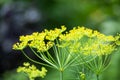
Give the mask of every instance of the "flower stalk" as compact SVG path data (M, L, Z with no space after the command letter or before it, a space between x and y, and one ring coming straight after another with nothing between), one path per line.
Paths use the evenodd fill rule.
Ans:
M97 76L97 80L99 80L99 75L97 73L96 78Z
M60 71L60 80L63 80L63 71Z

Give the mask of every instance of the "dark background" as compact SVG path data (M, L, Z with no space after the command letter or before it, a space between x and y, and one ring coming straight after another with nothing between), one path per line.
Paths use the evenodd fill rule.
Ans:
M84 26L93 29L95 29L107 35L115 35L116 33L120 33L120 0L0 0L0 80L21 80L21 79L18 78L22 76L15 73L15 69L25 61L27 61L25 57L21 54L21 52L12 50L12 45L17 41L18 41L20 35L23 35L30 34L37 31L40 32L45 29L52 29L56 27L61 27L59 26L64 25L69 29L70 29L76 26ZM120 51L116 52L112 59L112 65L104 72L103 79L106 80L106 79L113 80L119 80L120 76L120 70L119 72L120 62ZM22 80L26 80L27 79L22 79Z

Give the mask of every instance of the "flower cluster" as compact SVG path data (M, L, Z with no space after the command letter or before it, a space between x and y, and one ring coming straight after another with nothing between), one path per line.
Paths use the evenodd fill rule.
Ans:
M54 44L54 41L58 36L61 43L60 45L65 47L65 45L68 46L69 44L70 51L73 52L81 52L88 55L88 54L92 54L94 53L98 55L108 54L109 53L113 51L114 50L114 46L110 43L116 40L115 39L113 36L107 36L97 31L94 31L90 29L84 27L80 27L74 28L68 32L65 33L67 34L62 34L62 32L66 30L66 29L63 25L61 29L54 28L56 29L52 30L46 30L40 33L36 32L35 31L32 35L20 36L20 42L13 45L13 49L17 50L21 50L25 48L27 46L37 49L39 52L42 51L46 51L51 48ZM118 41L117 42L118 44Z
M26 62L22 64L25 66L23 67L19 67L17 70L17 72L23 72L27 74L29 76L30 80L34 80L37 76L38 77L44 78L44 77L46 74L47 70L43 67L42 67L40 72L39 68L38 70L35 65L30 65L30 63Z
M17 43L13 45L13 49L16 50L22 50L26 47L28 46L33 48L37 49L38 52L42 52L46 51L52 47L54 43L54 41L62 32L66 30L67 29L63 26L61 26L61 29L59 29L55 28L54 30L50 30L50 31L45 29L44 31L40 33L36 32L32 33L34 34L24 36L20 36L20 37L19 41L21 42L17 42Z
M69 41L72 40L78 40L85 36L89 37L90 38L96 37L97 38L102 40L103 41L114 41L114 37L112 36L106 36L103 34L102 34L99 32L95 30L90 29L83 27L77 26L79 27L75 27L71 30L65 34L60 35L60 39L63 40Z
M65 26L61 26L61 29L56 28L53 30L46 30L46 29L42 32L41 33L37 32L32 33L34 34L24 36L20 36L19 42L13 45L13 49L16 50L21 50L26 57L30 60L36 63L47 66L57 69L60 73L62 76L62 72L68 67L74 65L80 65L84 64L88 65L87 67L91 70L97 75L101 73L108 65L105 64L110 62L107 61L109 57L109 53L110 54L117 48L115 47L120 45L120 33L118 36L114 36L116 37L110 35L110 36L105 35L95 30L90 29L83 27L75 27L71 30L67 32L63 33L66 29L66 27ZM40 71L33 65L29 66L31 65L28 63L24 63L24 67L19 67L17 71L19 72L23 72L27 73L31 80L34 80L35 77L41 77L43 78L46 74L47 71L43 66L41 71ZM23 49L27 47L30 47L31 51L41 60L45 62L46 63L44 63L34 60L27 55L24 51ZM80 76L81 80L85 80L85 76L86 77L84 73L80 73ZM54 53L53 52L54 56L48 51L51 47L52 48ZM62 77L59 79L62 80ZM40 53L42 54L37 54ZM34 50L35 48L36 50ZM35 51L37 50L37 52ZM105 57L105 59L103 58ZM103 56L104 54L104 57Z
M61 34L60 37L61 44L59 45L66 47L66 46L70 48L68 49L72 51L69 52L78 53L82 53L86 55L92 54L99 55L109 54L113 51L115 47L111 43L115 41L115 38L112 36L107 36L97 31L92 30L84 27L79 27L79 26L76 28L74 28L65 34Z

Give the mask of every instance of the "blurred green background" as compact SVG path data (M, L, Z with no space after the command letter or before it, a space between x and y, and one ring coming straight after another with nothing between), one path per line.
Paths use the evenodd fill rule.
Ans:
M28 61L27 60L21 53L22 52L16 52L12 50L12 44L19 40L18 39L20 35L31 34L32 32L39 31L39 32L46 28L48 29L52 29L56 27L61 27L59 26L64 25L69 29L70 29L76 26L84 26L93 29L95 29L107 35L115 35L120 32L120 0L0 0L0 80L29 80L22 74L16 73L16 68L21 65L24 61ZM117 51L116 51L112 58L112 63L110 67L101 75L102 79L103 80L107 80L105 79L112 80L119 80L120 78L120 73L119 69L120 65L120 50L119 50ZM46 77L44 80L50 80L55 80L58 75L57 71L52 70L48 68L49 71L47 76ZM72 73L68 72L67 71L64 75L68 76L69 75L73 75ZM33 57L35 56L31 55L29 56ZM48 76L49 78L47 79L47 77Z

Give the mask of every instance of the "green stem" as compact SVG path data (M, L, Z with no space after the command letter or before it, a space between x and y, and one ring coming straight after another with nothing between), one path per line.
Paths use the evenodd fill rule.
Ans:
M63 71L60 71L60 80L63 80Z
M97 80L99 80L99 75L97 73L96 77L97 75Z

